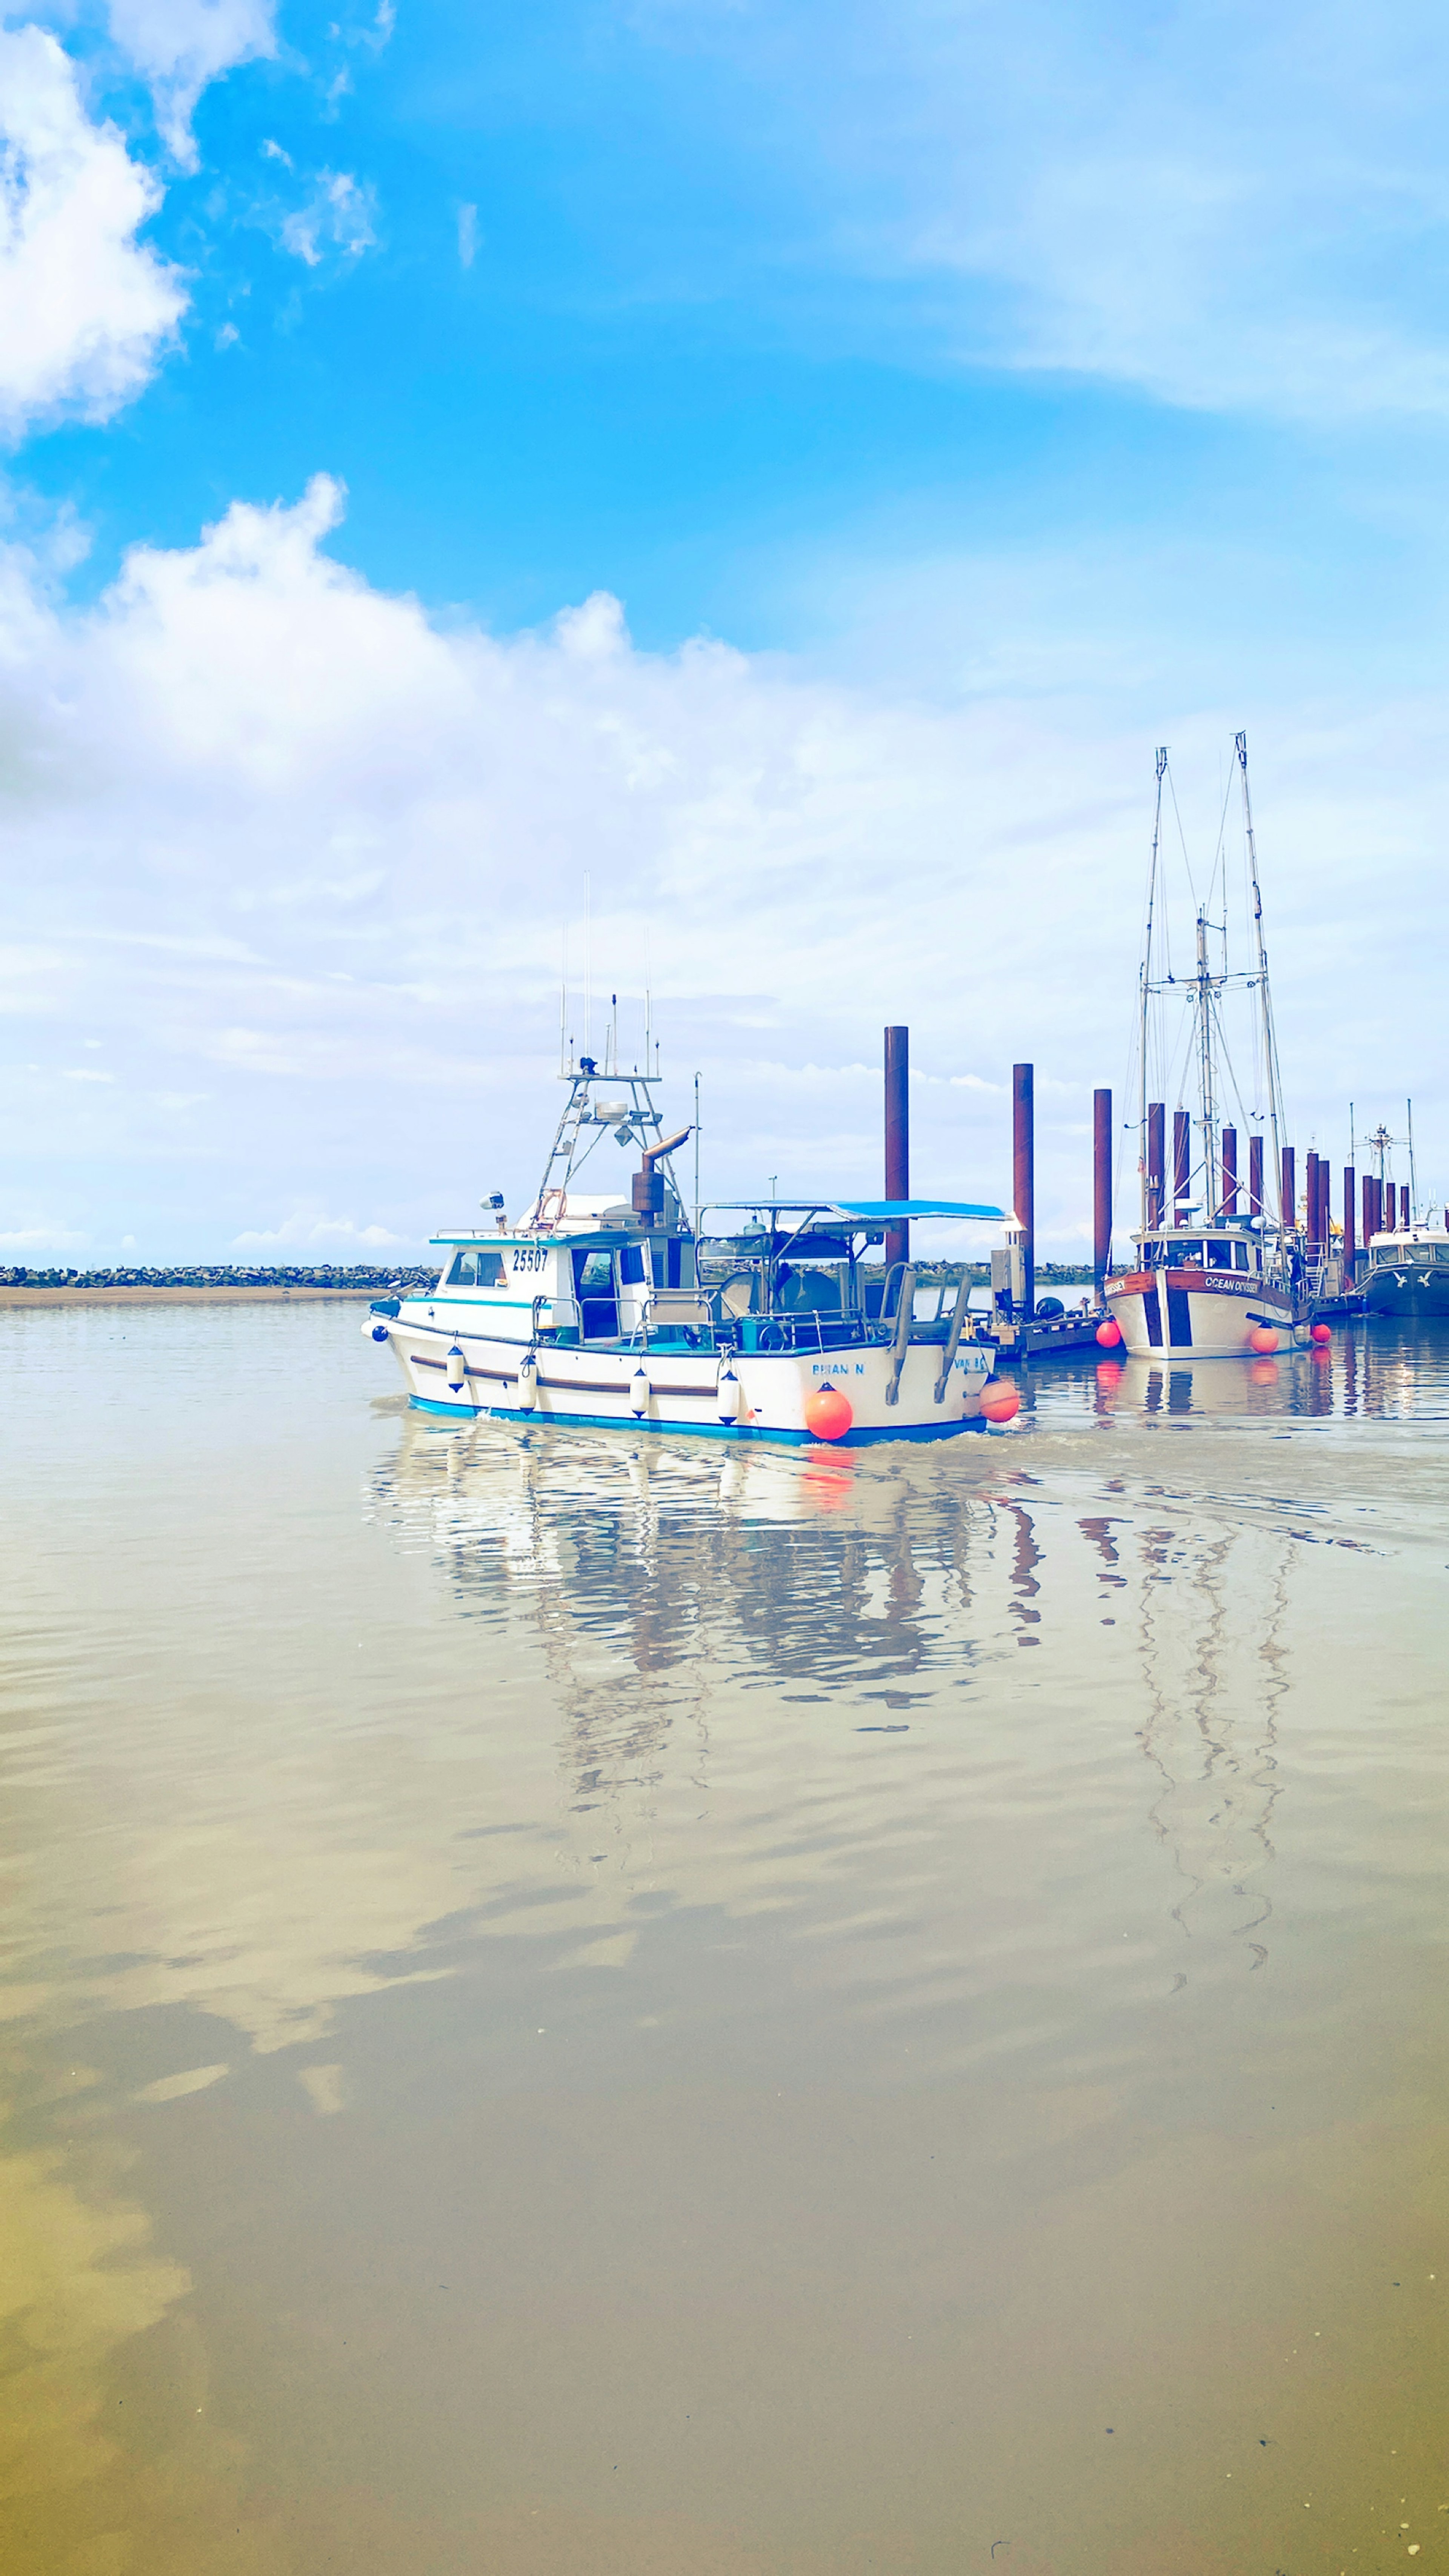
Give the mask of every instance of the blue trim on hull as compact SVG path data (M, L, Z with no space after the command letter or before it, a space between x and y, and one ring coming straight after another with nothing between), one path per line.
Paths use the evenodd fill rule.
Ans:
M940 1424L852 1431L830 1443L807 1431L761 1429L717 1423L689 1424L651 1421L644 1418L564 1414L556 1411L523 1413L519 1409L461 1406L409 1395L411 1408L458 1422L485 1418L547 1426L622 1429L668 1436L719 1438L741 1442L762 1442L836 1450L889 1441L934 1441L972 1431L984 1432L990 1427L984 1419L976 1418Z

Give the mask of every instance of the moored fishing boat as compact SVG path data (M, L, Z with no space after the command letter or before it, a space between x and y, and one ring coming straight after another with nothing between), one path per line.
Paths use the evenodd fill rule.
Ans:
M509 1225L500 1197L491 1200L488 1224L439 1233L440 1276L429 1294L374 1301L366 1330L393 1350L414 1406L456 1419L488 1414L730 1438L848 1445L951 1435L991 1417L992 1348L974 1340L964 1276L951 1312L924 1323L915 1314L915 1271L908 1261L872 1274L863 1257L891 1229L933 1216L996 1223L1004 1212L984 1204L938 1200L757 1202L710 1211L725 1222L709 1233L687 1217L671 1158L692 1130L665 1135L655 1097L659 1075L603 1070L586 1053L563 1074L570 1088L536 1200L519 1226ZM582 1167L605 1138L640 1155L629 1196L578 1187ZM1008 1389L999 1409L1015 1411L1017 1397Z
M1190 973L1173 973L1163 885L1162 801L1167 751L1157 753L1157 795L1140 988L1139 1058L1141 1215L1130 1264L1105 1282L1106 1310L1132 1357L1202 1358L1265 1354L1306 1342L1311 1324L1302 1253L1293 1225L1292 1158L1282 1150L1281 1094L1248 782L1246 736L1236 736L1254 947L1251 968L1234 972L1230 967L1222 836L1206 901L1197 904L1195 951ZM1251 999L1247 1040L1264 1098L1250 1104L1241 1091L1224 1024L1224 997L1231 993ZM1196 1115L1183 1105L1174 1109L1170 1187L1167 1166L1167 1100L1149 1100L1154 1064L1161 1064L1164 1094L1170 1082L1196 1091ZM1261 1131L1252 1135L1246 1193L1238 1182L1237 1125L1223 1121L1227 1105ZM1209 918L1214 892L1222 893L1224 920Z
M1416 1224L1371 1235L1368 1247L1368 1268L1364 1283L1364 1301L1367 1312L1425 1320L1449 1320L1449 1225Z

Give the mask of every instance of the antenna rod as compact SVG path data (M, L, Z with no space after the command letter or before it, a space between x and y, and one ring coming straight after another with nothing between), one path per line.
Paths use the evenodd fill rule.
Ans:
M1414 1150L1412 1112L1412 1102L1410 1098L1406 1101L1407 1123L1407 1138L1410 1180L1410 1227L1414 1222L1418 1196Z
M694 1078L694 1101L695 1109L694 1132L694 1232L697 1239L700 1231L701 1205L700 1184L700 1074L697 1069Z

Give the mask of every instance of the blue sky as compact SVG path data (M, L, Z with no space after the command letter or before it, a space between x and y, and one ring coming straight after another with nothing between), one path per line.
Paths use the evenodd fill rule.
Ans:
M1234 9L657 0L533 10L308 9L252 0L117 0L110 10L10 11L0 45L9 210L0 240L0 415L7 423L0 780L15 863L4 963L7 1122L23 1141L0 1185L0 1259L410 1245L499 1180L517 1203L542 1152L560 937L592 877L600 978L637 996L647 952L675 1071L706 1070L713 1186L872 1182L880 1021L916 1031L918 1167L930 1187L999 1194L1011 1057L1040 1067L1045 1232L1068 1251L1087 1224L1086 1118L1093 1082L1123 1083L1155 742L1170 739L1190 831L1211 838L1234 727L1250 728L1294 1130L1342 1158L1349 1098L1375 1118L1415 1091L1423 1178L1449 1182L1437 961L1443 926L1446 330L1445 29L1429 10Z

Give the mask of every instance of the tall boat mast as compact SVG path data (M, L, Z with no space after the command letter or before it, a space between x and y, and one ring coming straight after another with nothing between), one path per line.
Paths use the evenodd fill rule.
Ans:
M1281 1087L1271 997L1249 786L1246 731L1236 734L1236 752L1240 768L1244 824L1250 876L1261 1007L1262 1039L1272 1143L1272 1186L1277 1201L1280 1237L1292 1230L1295 1210L1283 1208L1282 1199Z
M1148 1108L1149 1073L1148 1068L1149 1002L1151 987L1153 924L1157 890L1162 810L1162 794L1168 754L1166 745L1156 750L1156 798L1141 976L1139 1054L1140 1077L1139 1162L1140 1184L1140 1223L1145 1231L1151 1220L1151 1193L1149 1169Z
M1208 925L1205 907L1199 906L1197 918L1195 1005L1198 1027L1201 1140L1203 1159L1204 1223L1212 1224L1217 1216L1219 1159L1214 1074L1213 1026L1212 1022L1214 986L1208 962L1206 943Z

